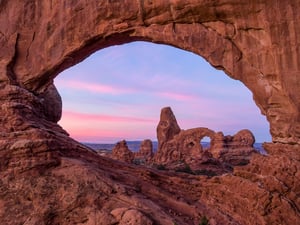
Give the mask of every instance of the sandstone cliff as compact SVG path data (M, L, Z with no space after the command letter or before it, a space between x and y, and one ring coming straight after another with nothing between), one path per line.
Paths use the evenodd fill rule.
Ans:
M300 174L300 96L299 92L300 70L300 13L300 5L298 0L225 1L184 0L170 1L155 0L147 1L92 1L1 0L0 5L0 88L0 218L1 224L84 224L197 224L205 215L211 224L300 224L300 190L299 186ZM94 52L108 46L140 40L172 45L202 56L216 68L224 70L229 76L242 82L252 91L254 100L269 122L273 143L264 144L269 156L256 155L247 166L235 168L233 174L208 178L204 176L182 176L166 172L157 172L147 168L132 166L104 158L69 138L66 132L57 123L61 114L61 101L52 81L63 70L81 61Z

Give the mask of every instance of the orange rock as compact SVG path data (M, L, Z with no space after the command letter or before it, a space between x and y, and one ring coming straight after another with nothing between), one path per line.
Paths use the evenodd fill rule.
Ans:
M172 111L170 107L166 107L162 109L161 110L160 119L159 123L157 127L157 134L158 146L158 150L156 151L160 152L161 150L168 141L173 139L175 135L177 135L180 131L181 130Z
M140 148L138 152L134 153L134 160L136 164L143 164L147 163L151 161L154 154L153 151L153 145L151 140L147 139L141 142Z
M2 225L21 224L113 224L120 222L110 213L115 209L124 208L132 210L126 218L133 222L132 214L138 212L140 220L151 221L155 224L198 224L205 215L212 224L300 224L299 182L300 178L300 118L299 114L300 104L299 92L300 68L299 37L300 5L298 0L278 1L198 1L194 0L180 1L163 1L159 0L145 1L53 1L12 0L0 2L0 156L0 220ZM57 124L61 111L60 99L52 85L55 77L62 71L81 61L96 51L109 46L143 40L171 45L201 55L213 66L226 72L229 76L242 82L249 88L257 105L269 121L273 143L265 145L268 156L255 154L248 165L234 168L234 173L210 178L188 174L155 171L141 166L130 165L102 157L71 139L65 131ZM173 122L174 130L161 140L175 150L170 153L174 159L181 156L172 140L181 131ZM159 129L168 128L169 124L162 124ZM192 149L192 154L198 153Z
M170 166L170 164L181 162L191 165L195 168L195 164L205 163L208 168L209 161L215 165L217 164L223 168L222 164L217 161L220 160L225 163L235 166L236 165L243 165L248 164L252 154L256 152L253 146L255 139L251 131L245 129L240 131L233 136L229 135L225 137L222 132L215 133L214 131L207 128L202 127L178 131L177 127L179 128L175 117L170 107L166 108L163 108L161 112L161 119L158 126L157 136L161 138L157 140L162 140L162 137L168 137L163 139L164 141L160 141L160 147L154 157L153 162L157 164L162 164ZM201 142L204 137L209 137L211 141L209 149L203 149ZM168 129L163 129L162 125L166 121L174 121L167 124L175 124L175 126L168 125ZM176 130L176 135L169 135L169 133L174 133L172 126Z
M134 154L129 149L125 140L121 140L123 141L118 142L112 150L112 158L129 163L133 163L132 162L134 158Z

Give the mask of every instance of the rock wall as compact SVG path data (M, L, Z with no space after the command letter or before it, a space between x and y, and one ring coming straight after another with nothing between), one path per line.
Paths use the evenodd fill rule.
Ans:
M156 0L142 1L126 0L122 1L46 0L1 0L0 5L0 78L0 218L1 224L120 224L130 221L136 225L143 220L145 224L197 224L206 216L211 224L300 224L299 182L300 178L300 114L299 74L300 60L299 35L300 5L298 0L268 0L250 1L234 0L230 1L182 0L170 1ZM84 59L94 52L109 46L139 40L168 44L201 55L215 67L224 70L229 76L242 82L252 91L254 100L269 122L274 144L266 144L268 156L257 156L245 167L235 169L232 175L218 176L211 179L204 176L182 176L154 171L146 168L125 165L102 157L69 138L67 133L57 123L61 115L61 100L53 85L53 80L60 72Z
M299 143L300 129L300 98L298 93L299 81L299 68L300 60L299 39L300 29L296 22L300 20L299 9L299 4L298 0L280 1L271 1L263 0L253 3L236 0L230 2L226 1L202 1L194 0L169 2L160 0L142 1L69 1L65 0L57 2L48 1L14 0L7 5L6 1L1 1L0 10L0 21L1 25L0 36L0 82L2 87L9 85L16 85L36 95L42 94L53 81L54 77L60 72L84 59L92 53L107 46L141 40L167 44L201 55L215 67L224 70L231 78L240 80L252 91L254 99L262 113L266 115L270 125L270 130L274 141L284 143ZM28 102L28 107L33 103Z

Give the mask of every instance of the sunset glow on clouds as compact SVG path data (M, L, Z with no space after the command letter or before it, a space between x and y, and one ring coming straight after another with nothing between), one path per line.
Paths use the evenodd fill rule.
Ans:
M206 127L232 135L238 131L245 128L252 130L258 142L270 141L269 129L265 117L261 115L253 100L250 92L241 82L231 79L222 72L211 67L204 59L191 53L167 46L141 42L137 42L124 45L116 46L100 50L79 64L63 72L54 81L63 100L63 115L60 124L70 133L71 137L83 142L113 143L122 139L131 140L156 139L156 129L161 108L167 106L171 106L179 124L182 129L197 127Z
M128 93L133 92L130 90L125 88L121 89L118 89L113 86L97 84L90 83L82 81L70 80L66 81L60 80L58 85L62 88L69 88L75 90L79 90L81 91L94 93L103 94L118 95L124 93Z
M96 114L90 114L75 112L71 112L65 111L61 123L62 127L67 127L73 138L86 142L95 142L101 138L102 142L108 143L123 139L124 132L127 132L126 138L135 139L135 137L145 137L142 139L146 139L150 132L146 131L141 131L138 126L133 125L136 124L143 124L144 127L151 129L152 125L157 122L156 120L147 118L148 119L143 118L116 116Z

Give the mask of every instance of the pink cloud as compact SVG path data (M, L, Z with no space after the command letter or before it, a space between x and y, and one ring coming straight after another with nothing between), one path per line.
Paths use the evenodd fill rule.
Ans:
M110 143L118 141L123 139L132 140L151 138L155 138L155 131L157 120L131 117L117 116L103 115L91 114L87 114L67 111L63 113L63 119L59 122L62 127L68 131L73 138L79 141L88 142L95 142Z
M150 132L142 132L142 135L140 130L135 132L131 132L117 131L113 131L109 132L105 130L93 130L89 129L85 130L84 129L82 130L73 130L69 132L71 137L79 141L83 142L104 143L116 143L117 141L124 140L139 140L150 139L154 140L157 138Z
M87 91L95 93L110 94L116 94L114 95L125 93L129 93L134 92L134 89L127 88L121 87L112 86L99 84L95 84L91 83L73 80L65 81L59 80L56 84L60 87L65 87L80 90Z
M152 123L158 121L155 119L149 119L134 117L119 116L115 116L100 114L92 114L76 112L68 111L64 111L63 114L63 118L66 118L67 120L74 121L94 121L113 122L126 122L130 123L131 122L135 122Z
M156 95L158 96L168 98L173 100L182 101L193 101L201 99L198 97L200 96L195 96L191 95L178 93L170 92L161 92Z

